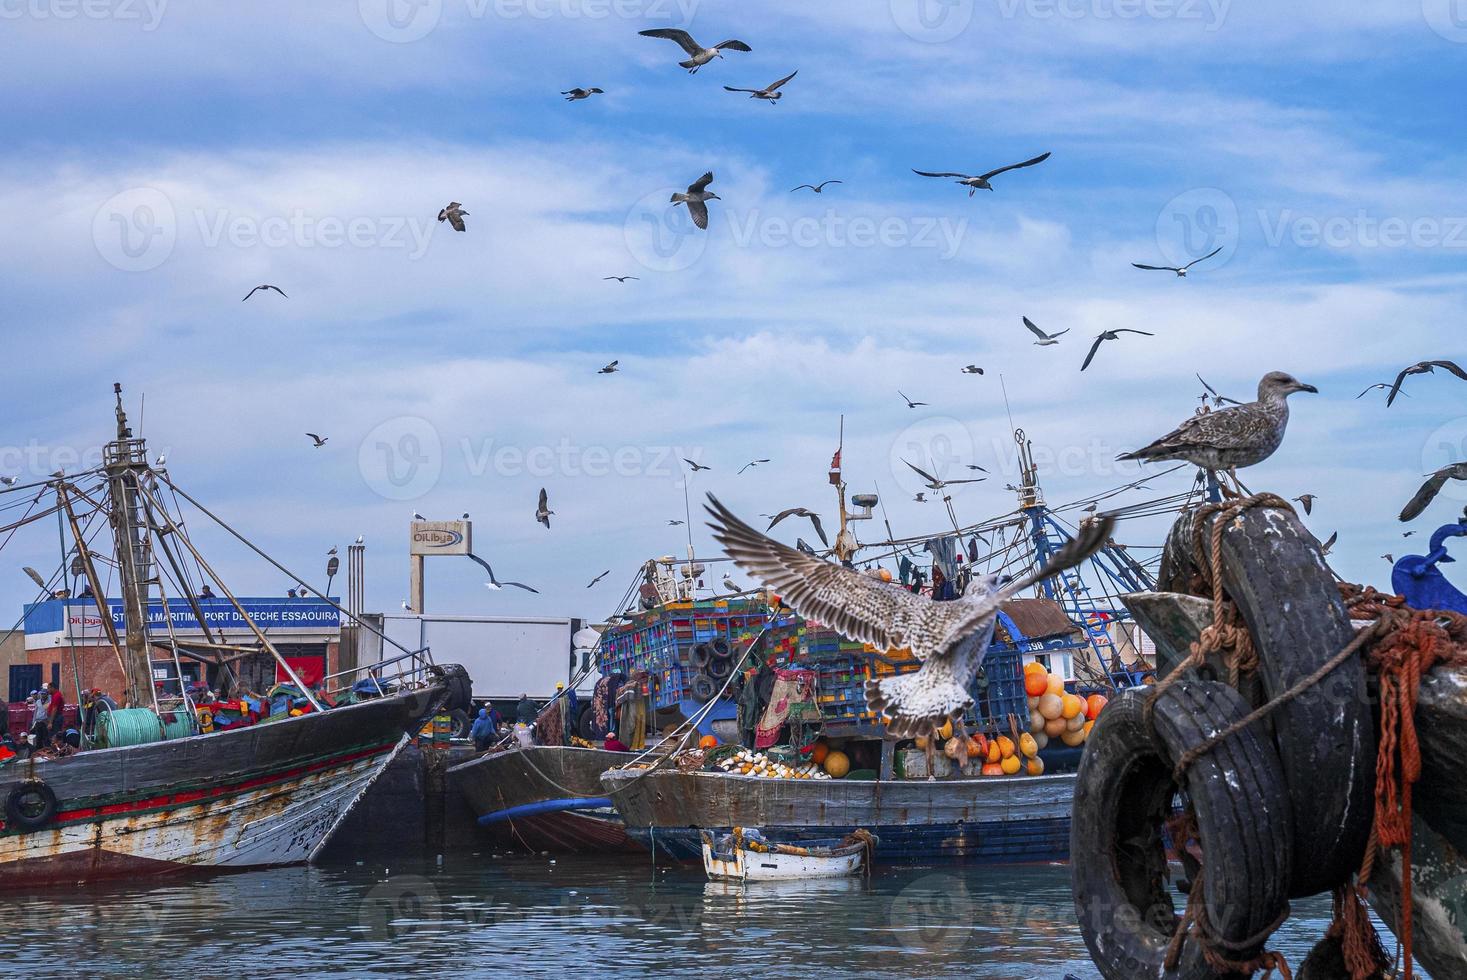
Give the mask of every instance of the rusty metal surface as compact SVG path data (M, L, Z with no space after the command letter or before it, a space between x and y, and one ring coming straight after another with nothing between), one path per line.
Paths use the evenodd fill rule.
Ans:
M31 832L9 827L0 832L0 882L79 880L109 874L128 874L190 866L246 866L303 862L329 834L443 692L437 687L274 723L150 745L84 752L70 758L16 762L0 771L0 800L20 781L41 780L57 795L60 816L55 823Z

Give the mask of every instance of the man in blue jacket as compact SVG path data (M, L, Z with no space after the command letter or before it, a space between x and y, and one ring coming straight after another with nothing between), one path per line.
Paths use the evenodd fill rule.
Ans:
M470 734L477 750L484 751L494 741L497 734L496 726L490 716L488 707L479 709L478 715L471 727Z

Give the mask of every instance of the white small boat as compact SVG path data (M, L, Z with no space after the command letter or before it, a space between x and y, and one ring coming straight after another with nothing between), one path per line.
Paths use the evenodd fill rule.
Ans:
M708 830L701 831L703 863L709 879L739 881L777 881L854 875L861 871L876 843L876 838L863 830L856 830L834 847L804 847L770 842L756 829L736 828L717 839Z

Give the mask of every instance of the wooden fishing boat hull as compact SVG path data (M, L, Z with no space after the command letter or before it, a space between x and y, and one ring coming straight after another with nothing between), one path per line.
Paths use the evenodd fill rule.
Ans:
M601 773L632 761L636 754L575 747L536 746L486 755L448 769L448 779L476 815L485 835L505 849L570 853L640 852L644 849L627 835L625 826L601 785Z
M865 827L879 838L874 859L886 863L971 864L1018 864L1067 860L1074 775L911 781L784 780L705 772L617 770L603 774L601 782L626 824L629 836L658 854L685 862L702 859L702 830L725 834L737 826L759 827L771 838L790 844L818 844Z
M55 817L34 830L0 823L0 887L33 886L208 868L242 868L307 862L441 699L445 689L440 685L363 703L241 729L133 747L88 751L68 758L15 762L0 770L0 800L38 780L57 798Z

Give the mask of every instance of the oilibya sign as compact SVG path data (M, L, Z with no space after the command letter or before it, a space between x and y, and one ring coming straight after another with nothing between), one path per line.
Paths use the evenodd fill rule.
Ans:
M410 526L410 556L435 556L439 555L466 556L472 553L471 522L463 520L450 521L413 521Z

